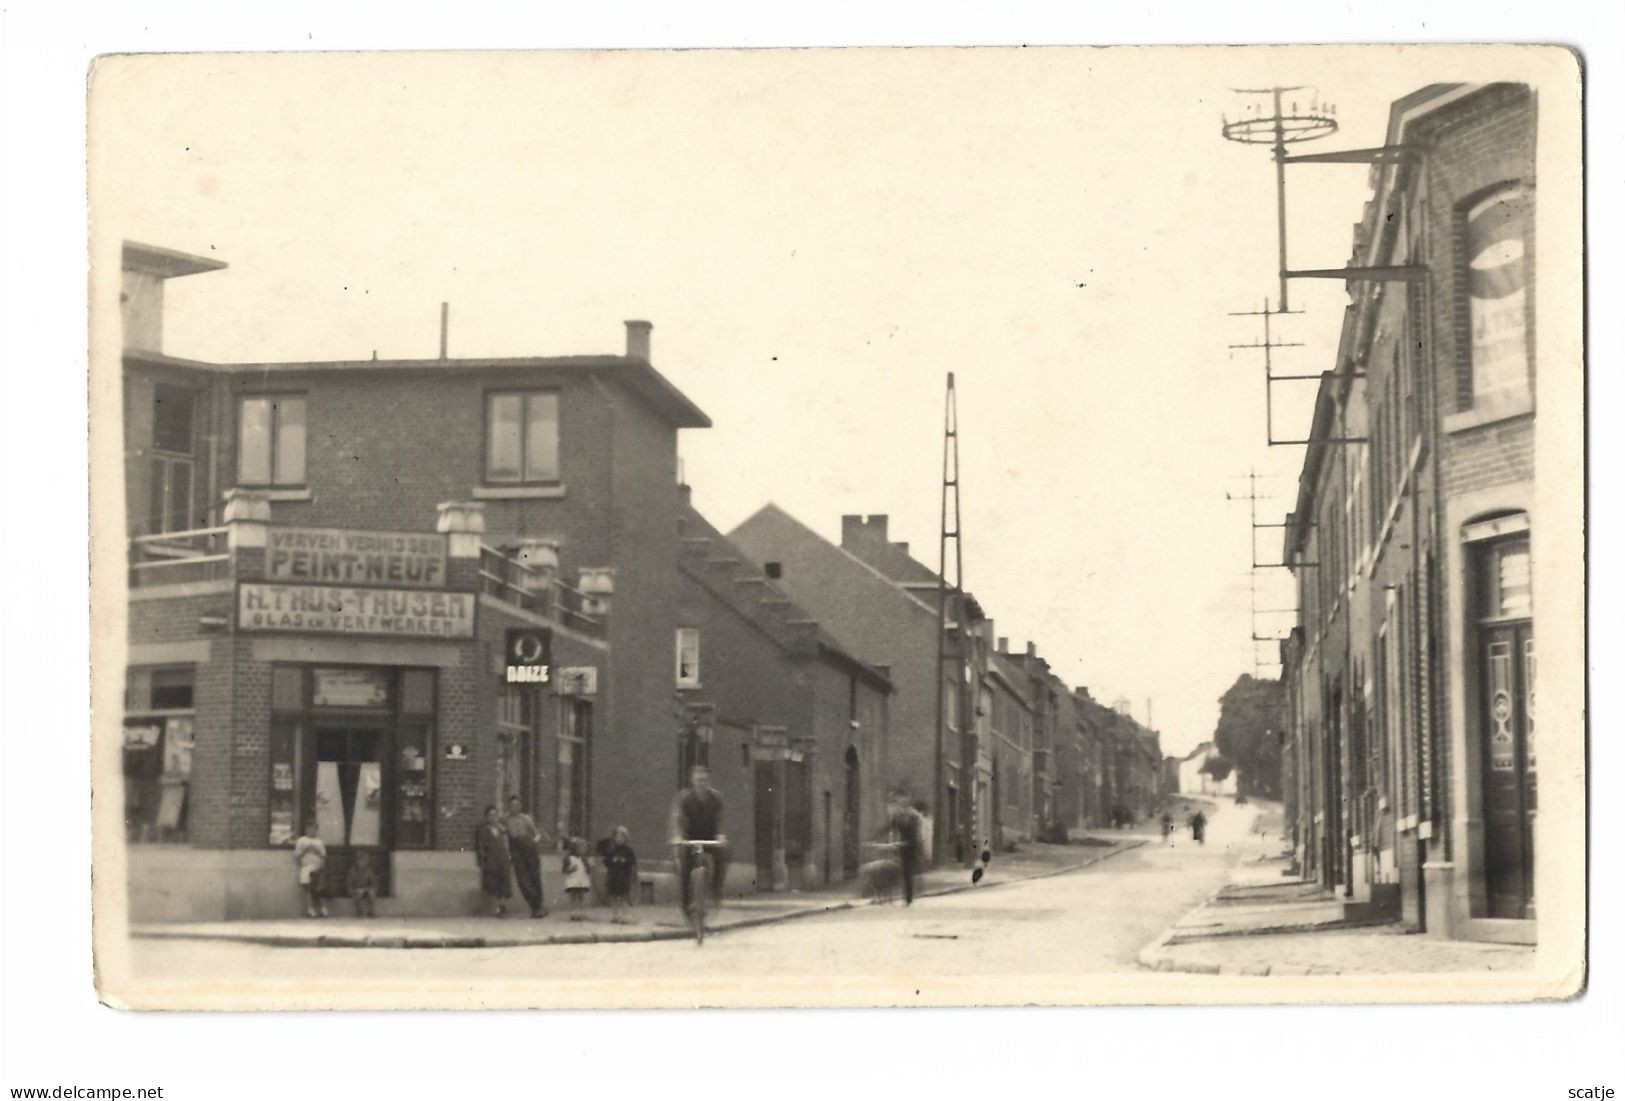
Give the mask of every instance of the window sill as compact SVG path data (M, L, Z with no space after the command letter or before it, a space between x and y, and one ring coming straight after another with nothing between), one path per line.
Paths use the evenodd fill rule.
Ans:
M314 499L312 490L308 487L278 487L239 485L231 488L264 495L272 502L308 502Z
M562 484L536 485L482 485L474 487L471 492L474 500L533 499L560 499L566 497L566 487Z
M702 686L698 681L691 683L679 683L675 685L675 689L680 692L689 692L701 690Z
M1442 423L1443 430L1451 435L1533 413L1533 398L1527 391L1520 394L1499 396L1485 401L1471 408L1445 417Z

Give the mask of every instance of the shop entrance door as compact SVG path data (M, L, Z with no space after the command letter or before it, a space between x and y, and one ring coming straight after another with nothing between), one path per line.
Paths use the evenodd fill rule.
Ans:
M1490 918L1534 918L1534 874L1535 758L1533 748L1533 690L1534 646L1532 626L1528 621L1481 629L1483 682L1482 725L1483 738L1486 902Z
M343 894L349 869L360 853L368 853L383 894L389 894L390 852L393 848L389 797L393 779L386 774L390 761L388 729L359 722L316 722L313 729L314 751L309 757L312 769L307 781L318 832L328 849L327 884L330 893Z

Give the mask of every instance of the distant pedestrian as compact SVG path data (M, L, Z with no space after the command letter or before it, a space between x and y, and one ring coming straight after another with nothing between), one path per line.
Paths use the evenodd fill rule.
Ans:
M306 819L303 832L294 842L294 856L297 869L298 879L303 895L307 917L329 916L322 894L322 881L327 858L327 850L325 844L317 834L317 825L315 819Z
M606 869L606 890L612 910L612 923L624 923L629 920L628 909L631 901L632 885L636 877L637 857L629 842L629 832L625 826L616 826L612 833L609 844L603 852L602 859Z
M586 842L580 838L570 838L562 863L564 878L564 888L570 899L572 908L571 920L582 920L584 916L581 911L591 890L591 877L586 858Z
M507 900L512 897L511 858L507 830L493 804L485 808L484 820L475 831L475 853L481 876L481 889L494 916L505 917Z
M993 853L990 840L984 839L979 855L978 865L973 870L971 880L973 885L979 883L985 876L990 865Z
M1205 831L1206 819L1202 811L1198 809L1190 816L1189 823L1193 839L1200 844L1205 844Z
M900 871L905 905L911 905L914 894L914 882L919 862L923 823L920 813L908 803L903 793L897 792L892 795L889 806L889 829L897 846L896 850Z
M546 839L546 835L537 825L533 817L523 811L520 796L514 795L508 799L508 813L505 823L514 877L519 891L529 905L532 918L543 918L548 914L544 904L541 873L541 845Z
M1161 816L1160 822L1162 834L1165 844L1172 844L1172 837L1174 822L1171 813L1165 811Z
M347 877L346 886L358 917L375 917L375 904L379 883L371 852L363 850L356 853Z

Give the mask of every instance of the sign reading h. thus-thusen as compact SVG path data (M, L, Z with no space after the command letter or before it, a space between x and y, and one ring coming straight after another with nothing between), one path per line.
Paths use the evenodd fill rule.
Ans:
M268 530L267 571L272 579L337 584L366 584L430 588L443 587L447 584L447 545L445 535L313 528L273 527Z
M424 638L473 638L476 596L471 593L278 583L241 582L238 593L238 626L240 630L356 634Z

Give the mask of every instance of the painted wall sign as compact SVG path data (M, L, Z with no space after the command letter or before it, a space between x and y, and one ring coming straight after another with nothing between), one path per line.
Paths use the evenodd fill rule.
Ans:
M252 582L240 582L238 594L238 628L243 631L328 633L427 638L472 638L475 624L475 596L469 593Z
M557 691L560 695L583 696L592 696L597 694L597 667L561 667L557 674Z
M314 528L270 527L266 551L268 575L273 579L341 584L375 584L421 588L445 587L447 580L447 543L445 535Z
M1506 189L1476 204L1467 214L1469 306L1474 400L1505 392L1521 393L1528 388L1529 348L1526 315L1527 279L1526 236L1530 210L1528 197L1520 188Z
M319 707L385 707L389 701L389 676L384 670L365 668L318 668L313 670L312 704Z
M506 679L508 683L533 684L546 684L550 678L552 631L547 628L509 628L505 635L505 651Z

